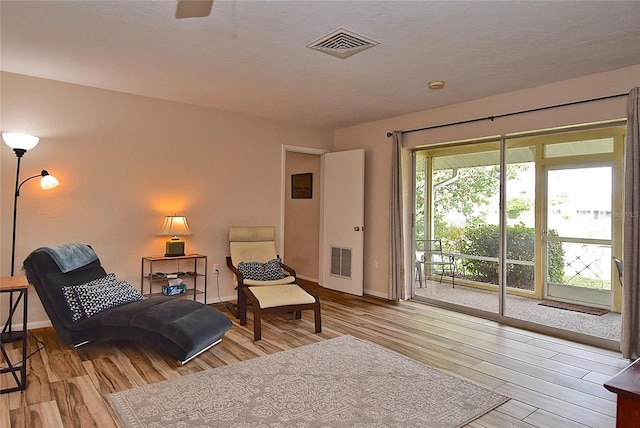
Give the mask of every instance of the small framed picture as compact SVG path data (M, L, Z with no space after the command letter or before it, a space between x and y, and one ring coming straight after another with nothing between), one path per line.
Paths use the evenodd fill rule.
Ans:
M291 199L308 199L312 198L312 173L304 173L300 174L291 174Z

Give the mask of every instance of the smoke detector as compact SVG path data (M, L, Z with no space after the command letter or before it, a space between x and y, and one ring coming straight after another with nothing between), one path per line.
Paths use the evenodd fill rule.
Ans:
M339 58L344 59L370 48L380 43L353 32L341 28L331 33L324 36L306 46L310 48Z

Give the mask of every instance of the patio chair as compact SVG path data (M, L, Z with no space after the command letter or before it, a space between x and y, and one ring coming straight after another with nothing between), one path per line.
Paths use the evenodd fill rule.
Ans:
M321 333L321 325L320 300L315 294L302 284L297 284L295 270L282 262L276 252L275 247L275 227L230 227L229 234L230 256L226 257L227 265L234 274L237 282L237 305L229 307L239 320L241 325L246 325L248 305L252 306L254 318L254 341L261 340L261 327L262 313L294 313L296 319L301 319L301 310L314 310L315 332ZM288 275L282 274L284 269Z
M623 272L624 268L623 267L623 261L620 259L614 257L613 259L617 270L620 283L623 287Z
M417 246L416 257L416 269L419 280L420 287L422 287L422 278L426 275L431 275L435 274L440 276L439 282L441 283L446 270L451 274L452 283L452 287L455 288L455 263L454 256L443 252L441 239L435 239L431 240L420 240L416 241Z

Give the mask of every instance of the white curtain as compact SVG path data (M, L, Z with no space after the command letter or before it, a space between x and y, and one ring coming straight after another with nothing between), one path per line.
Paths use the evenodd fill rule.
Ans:
M628 99L628 116L625 161L625 179L624 234L623 261L624 265L623 282L623 297L622 320L621 351L625 358L634 359L640 357L640 280L639 276L640 254L640 126L640 88L636 87L630 91Z
M404 250L403 227L402 211L403 203L402 180L402 171L401 167L402 159L402 133L399 131L394 131L392 135L393 141L392 146L391 185L390 194L389 217L390 244L389 253L389 298L395 301L398 301L405 298L404 283Z

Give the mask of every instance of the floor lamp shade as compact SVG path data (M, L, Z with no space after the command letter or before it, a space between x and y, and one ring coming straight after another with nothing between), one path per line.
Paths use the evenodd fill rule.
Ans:
M40 184L42 190L47 190L52 189L58 186L59 185L59 181L54 177L49 174L46 170L43 170L41 174L42 176Z
M164 222L160 235L169 236L173 236L166 244L165 257L185 256L185 245L184 241L180 240L179 236L191 235L192 233L188 225L186 217L174 215L175 216L166 216Z
M34 136L18 133L2 133L2 137L5 142L10 148L27 151L32 149L39 143L39 138Z
M11 256L11 276L14 276L15 268L16 225L17 221L17 211L18 199L21 187L28 181L38 177L42 177L40 185L42 190L48 190L56 187L60 184L57 179L49 174L47 170L42 170L41 173L29 177L20 182L20 174L21 160L27 151L33 149L39 143L39 138L34 136L18 133L2 133L2 138L7 145L12 148L17 158L16 176L14 192L13 219Z

